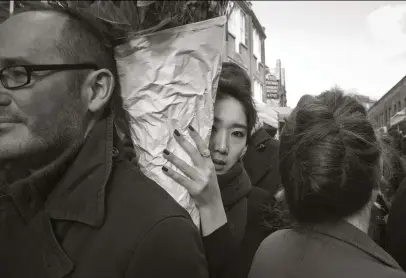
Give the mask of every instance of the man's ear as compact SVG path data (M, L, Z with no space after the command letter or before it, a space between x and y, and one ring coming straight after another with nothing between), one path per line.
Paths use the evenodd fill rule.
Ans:
M85 80L82 87L82 97L87 104L89 110L94 113L101 111L105 108L109 101L111 97L115 87L115 79L113 75L110 70L106 69L100 69L89 74Z
M245 146L240 156L240 160L243 159L243 158L247 151L248 145L245 145Z

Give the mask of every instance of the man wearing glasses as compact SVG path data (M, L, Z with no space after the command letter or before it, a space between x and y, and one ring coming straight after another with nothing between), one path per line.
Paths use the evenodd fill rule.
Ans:
M8 278L37 277L73 277L100 278L129 277L146 278L161 277L194 278L207 277L206 263L199 233L186 212L159 186L146 178L124 158L121 145L113 126L112 102L119 103L115 82L116 68L112 50L103 45L103 40L77 18L65 11L43 9L24 12L13 16L0 25L0 269L0 277Z

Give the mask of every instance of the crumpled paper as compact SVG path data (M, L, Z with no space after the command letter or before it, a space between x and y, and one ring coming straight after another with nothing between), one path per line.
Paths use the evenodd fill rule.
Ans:
M189 164L193 165L189 156L175 140L173 133L176 128L195 146L187 131L188 125L192 125L205 140L208 145L213 121L213 110L218 81L221 71L222 55L225 45L225 33L226 15L205 21L186 25L149 34L132 40L115 48L115 53L120 81L121 93L129 124L132 140L137 152L139 165L143 173L161 186L183 207L188 211L196 225L200 227L200 220L199 213L192 199L186 190L162 172L162 166L170 167L180 172L164 158L162 154L164 149L169 150Z

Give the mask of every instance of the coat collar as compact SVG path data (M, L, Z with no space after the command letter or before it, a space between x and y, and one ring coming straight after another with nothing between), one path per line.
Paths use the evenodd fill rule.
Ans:
M346 221L342 220L335 224L319 224L313 227L312 230L318 233L326 235L347 243L365 252L379 260L383 263L391 267L398 269L402 269L396 261L385 251L379 246L365 233Z
M257 148L262 144L263 144L267 141L272 139L272 137L267 133L265 129L261 127L254 133L251 139L251 145Z
M27 222L43 207L52 219L76 221L92 226L102 226L105 216L105 188L111 172L114 157L123 158L120 153L114 145L114 141L119 142L118 137L114 131L112 113L110 112L94 126L93 130L84 141L73 146L49 166L25 179L17 182L10 187L10 192L21 215ZM118 148L122 147L118 142Z
M117 157L119 153L114 146L114 140L119 141L116 133L114 132L113 115L109 114L105 119L100 121L89 135L77 156L48 198L45 208L49 213L50 217L55 219L75 221L96 227L100 226L104 223L105 213L105 189L112 169L113 161L113 157Z
M233 205L248 195L252 188L250 179L245 169L244 170L243 162L239 161L226 173L222 175L217 176L222 198L223 203L226 208Z

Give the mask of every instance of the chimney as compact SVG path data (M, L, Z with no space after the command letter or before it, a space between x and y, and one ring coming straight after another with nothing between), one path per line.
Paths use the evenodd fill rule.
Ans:
M285 85L285 70L286 69L282 68L281 75L281 83L284 88L286 88Z
M281 80L281 60L279 59L277 59L276 64L276 71L275 73L277 80Z

